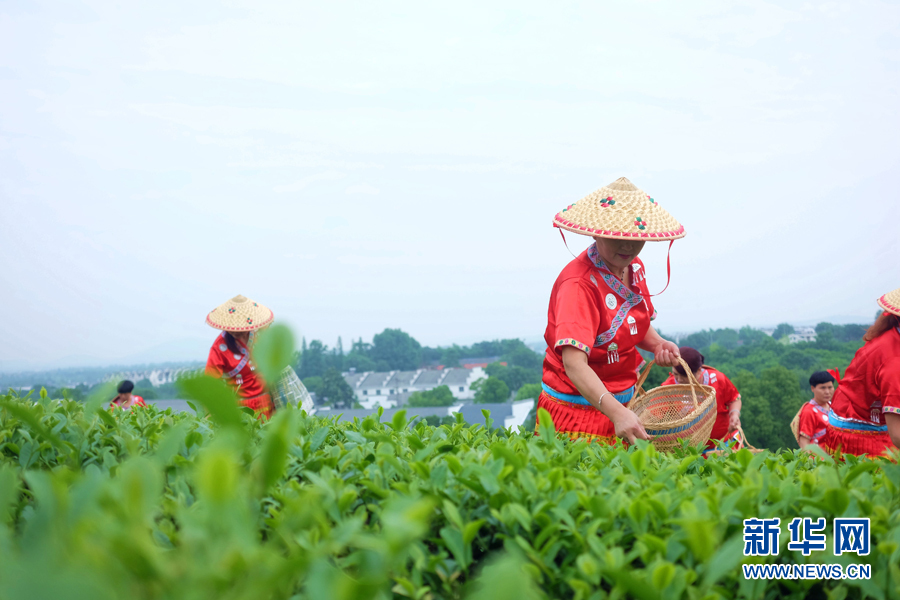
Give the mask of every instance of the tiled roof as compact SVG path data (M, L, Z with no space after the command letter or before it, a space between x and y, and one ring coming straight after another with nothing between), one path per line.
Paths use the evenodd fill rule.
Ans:
M385 372L374 372L369 374L356 389L378 389L386 387L386 383L389 378L389 373Z
M433 370L426 370L421 373L419 377L415 382L415 387L422 387L435 386L443 374L443 371Z
M344 378L347 383L353 388L368 374L364 372L362 373L356 373L344 374Z
M458 386L465 385L472 371L468 369L456 368L446 370L449 371L441 383L450 386Z
M408 388L418 372L415 371L397 371L384 387L400 390L404 388Z

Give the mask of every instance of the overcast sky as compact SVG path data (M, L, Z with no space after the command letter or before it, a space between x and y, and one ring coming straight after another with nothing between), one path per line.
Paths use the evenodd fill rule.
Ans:
M267 305L299 335L333 344L398 326L429 346L511 337L535 340L543 336L550 287L571 256L550 221L558 210L620 176L627 176L682 222L688 233L672 249L672 284L656 301L661 332L838 319L872 320L877 296L900 286L900 144L900 4L884 2L466 2L247 2L2 2L0 9L0 304L5 322L0 369L159 360L204 359L216 332L203 323L207 311L239 292ZM648 243L643 253L652 293L665 285L665 246ZM568 234L569 245L577 254L589 239Z

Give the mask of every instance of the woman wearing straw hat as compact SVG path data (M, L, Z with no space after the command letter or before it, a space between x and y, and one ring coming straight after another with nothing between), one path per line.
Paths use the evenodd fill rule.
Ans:
M723 373L705 364L705 358L697 349L687 346L679 347L679 353L693 373L696 380L701 384L712 387L716 393L717 415L705 449L711 450L716 448L716 441L734 442L733 433L741 429L740 414L742 404L741 395L730 379ZM680 384L684 385L689 383L689 378L682 365L676 364L669 376L661 385L664 386Z
M570 438L583 438L614 443L617 436L631 442L637 439L649 439L636 415L625 406L632 397L641 359L636 347L655 353L655 361L662 366L674 366L679 355L677 345L661 338L651 325L655 312L648 292L643 264L637 257L646 241L672 241L684 236L684 228L651 197L623 177L562 210L554 219L554 227L593 237L594 243L565 267L552 287L545 338L548 347L544 361L542 388L538 405L549 412L558 431L567 433Z
M251 357L251 353L255 332L271 324L274 318L273 312L266 307L243 296L238 295L210 312L206 319L207 324L222 331L211 347L206 367L207 374L225 379L238 393L241 398L241 404L250 408L260 414L270 417L274 409L274 405L263 380L256 372Z
M835 453L879 455L900 446L900 288L881 297L877 302L885 311L868 330L864 336L865 344L855 355L842 378L832 400L825 436L819 444L825 449Z

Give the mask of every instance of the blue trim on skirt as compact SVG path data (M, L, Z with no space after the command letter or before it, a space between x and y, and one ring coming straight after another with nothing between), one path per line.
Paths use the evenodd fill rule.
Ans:
M580 405L593 406L583 396L579 395L567 394L559 392L553 389L546 384L542 382L542 389L549 395L555 399ZM627 404L633 398L635 390L634 385L630 388L617 394L612 394L615 399L622 404Z
M838 429L847 430L882 432L887 432L887 425L878 425L846 420L839 417L831 410L828 415L829 423L832 426Z

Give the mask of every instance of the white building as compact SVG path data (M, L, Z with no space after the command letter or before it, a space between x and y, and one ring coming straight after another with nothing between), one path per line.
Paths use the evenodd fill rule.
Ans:
M813 327L801 327L795 328L795 332L788 335L788 342L792 344L800 342L815 342L817 338L817 335Z
M450 368L439 370L421 369L414 371L368 372L358 373L343 373L344 379L354 391L357 400L364 408L373 408L380 405L385 408L393 408L406 399L413 392L431 390L442 385L447 385L453 396L459 400L470 400L474 398L474 392L471 387L474 382L488 377L482 367L468 368Z
M129 380L136 383L144 379L149 380L152 386L157 387L169 383L175 382L180 376L198 371L196 367L192 368L186 367L178 367L176 368L166 368L142 371L137 371L123 372L107 377L106 381L114 381Z

